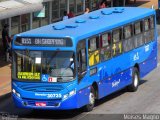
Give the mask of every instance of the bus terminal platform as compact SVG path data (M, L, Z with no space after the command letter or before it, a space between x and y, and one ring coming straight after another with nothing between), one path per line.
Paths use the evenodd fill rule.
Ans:
M11 63L10 62L6 62L2 56L0 56L1 57L0 62L0 99L6 95L11 92Z

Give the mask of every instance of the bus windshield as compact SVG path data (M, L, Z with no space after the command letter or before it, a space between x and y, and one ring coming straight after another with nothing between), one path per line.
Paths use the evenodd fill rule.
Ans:
M13 73L13 77L18 80L23 81L32 81L51 82L68 82L74 80L75 76L75 64L74 52L70 51L33 51L26 50L22 51L15 51L14 54L13 70L16 71Z

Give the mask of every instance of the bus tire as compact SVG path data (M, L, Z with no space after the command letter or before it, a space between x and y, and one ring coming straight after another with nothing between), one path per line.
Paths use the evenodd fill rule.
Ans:
M95 95L95 91L92 85L90 90L89 97L89 104L88 104L84 107L84 111L87 112L92 111L95 105L95 100L96 96Z
M140 77L139 76L139 72L137 68L135 67L134 66L132 73L132 84L128 86L128 90L129 92L133 92L137 91L139 84Z

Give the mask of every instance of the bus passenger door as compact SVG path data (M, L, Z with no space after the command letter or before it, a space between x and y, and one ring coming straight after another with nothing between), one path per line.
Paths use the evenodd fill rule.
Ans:
M86 44L85 40L83 40L79 42L77 48L77 57L78 67L77 65L78 71L78 82L80 82L82 78L86 75L87 69L86 71L87 67L87 62L86 57L87 59L86 54L86 45L84 44Z

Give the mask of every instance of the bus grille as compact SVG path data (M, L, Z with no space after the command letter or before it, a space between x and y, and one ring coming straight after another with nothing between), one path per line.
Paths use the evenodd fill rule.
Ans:
M59 85L38 85L28 84L26 85L20 85L19 87L24 90L28 91L37 92L57 92L63 90L63 86Z

